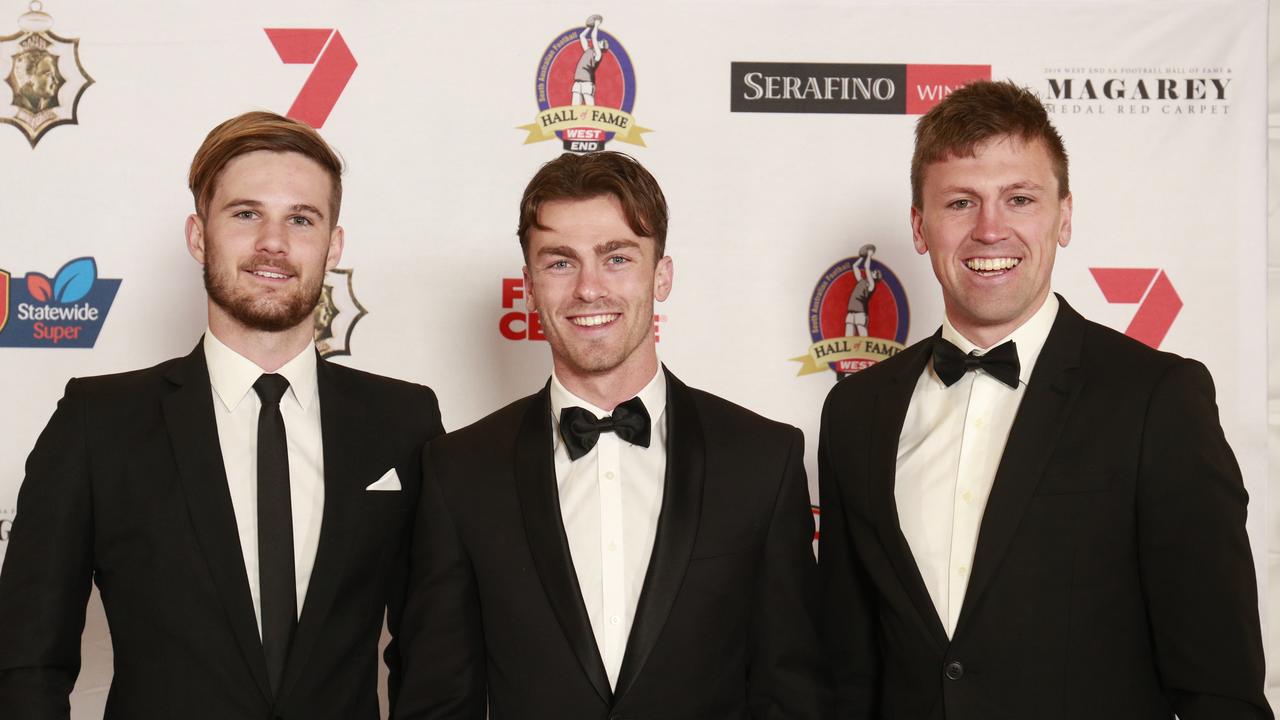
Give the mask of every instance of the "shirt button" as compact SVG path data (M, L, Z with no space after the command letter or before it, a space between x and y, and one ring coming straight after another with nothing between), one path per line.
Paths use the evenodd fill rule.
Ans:
M964 669L962 664L958 661L950 661L944 667L944 673L947 678L951 680L956 681L962 678L964 674Z
M962 498L965 503L972 503L972 493L967 490L962 493Z
M957 569L957 574L963 577L967 574L967 566L959 566Z
M610 542L607 547L610 552L613 552L617 550L617 546L615 542Z
M985 422L983 418L977 418L974 422L974 428L981 429L985 426Z
M615 476L615 475L612 471L608 471L604 474L604 478L612 480Z
M611 625L618 625L620 622L620 617L615 615L610 617L609 621Z

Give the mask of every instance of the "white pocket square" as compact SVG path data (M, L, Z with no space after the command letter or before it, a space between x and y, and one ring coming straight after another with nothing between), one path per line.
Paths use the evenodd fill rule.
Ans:
M391 468L378 480L367 487L365 491L399 491L402 489L400 480L395 468Z

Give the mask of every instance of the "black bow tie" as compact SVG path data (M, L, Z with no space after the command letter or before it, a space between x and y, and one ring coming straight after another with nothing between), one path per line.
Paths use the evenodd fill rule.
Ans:
M945 339L939 338L934 343L932 356L934 369L939 378L949 387L959 380L967 371L981 369L994 378L1013 389L1018 388L1020 365L1014 341L1008 341L979 356L976 350L966 354L953 344Z
M560 417L559 430L571 460L576 460L588 453L596 445L601 432L613 432L621 439L635 445L646 447L650 446L650 417L641 399L636 397L616 406L611 416L597 420L589 410L574 406L562 408Z

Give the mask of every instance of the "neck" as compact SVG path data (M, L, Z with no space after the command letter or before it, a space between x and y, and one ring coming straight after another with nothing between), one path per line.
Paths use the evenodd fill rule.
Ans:
M310 319L286 330L273 332L253 329L245 326L227 315L210 302L209 317L209 328L218 340L237 353L251 361L266 372L274 372L298 355L313 340L314 332Z
M632 357L617 367L600 373L584 372L573 367L558 357L552 357L557 379L568 391L601 409L611 412L617 405L634 397L654 378L659 369L656 352L651 346L642 358ZM638 350L636 354L640 355L643 351Z
M949 307L945 309L947 319L956 331L979 349L989 349L1002 340L1006 338L1032 318L1043 306L1048 296L1048 292L1021 314L1013 319L1002 323L985 323L965 316Z

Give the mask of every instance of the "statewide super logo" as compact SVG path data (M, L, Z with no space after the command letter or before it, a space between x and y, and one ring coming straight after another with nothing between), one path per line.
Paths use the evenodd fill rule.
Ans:
M651 130L638 126L632 113L636 97L635 73L630 56L617 38L602 29L603 17L591 14L584 26L568 29L554 39L543 54L537 73L536 92L539 113L534 123L518 127L528 132L525 144L557 139L563 142L564 150L583 153L603 150L610 140L641 146L645 145L642 134Z
M790 359L802 363L798 375L817 373L828 368L842 378L902 351L907 338L909 322L909 307L903 285L890 268L874 258L877 246L867 243L861 247L857 256L840 260L823 273L810 300L808 318L812 343L806 354Z
M51 278L38 272L29 272L21 279L13 278L9 272L0 269L0 347L21 347L90 348L94 345L121 283L120 279L99 278L95 260L91 257L82 257L66 263Z
M0 121L17 127L26 137L33 149L48 130L63 124L76 124L78 104L84 91L93 81L81 65L78 53L79 39L63 38L51 32L53 18L43 11L43 3L33 0L29 5L29 11L19 17L19 32L0 38L0 94L5 88L11 93L7 108L0 107Z
M351 337L357 322L366 315L367 311L355 297L352 280L354 270L336 268L327 272L314 315L315 342L317 350L322 357L342 356L351 355Z

